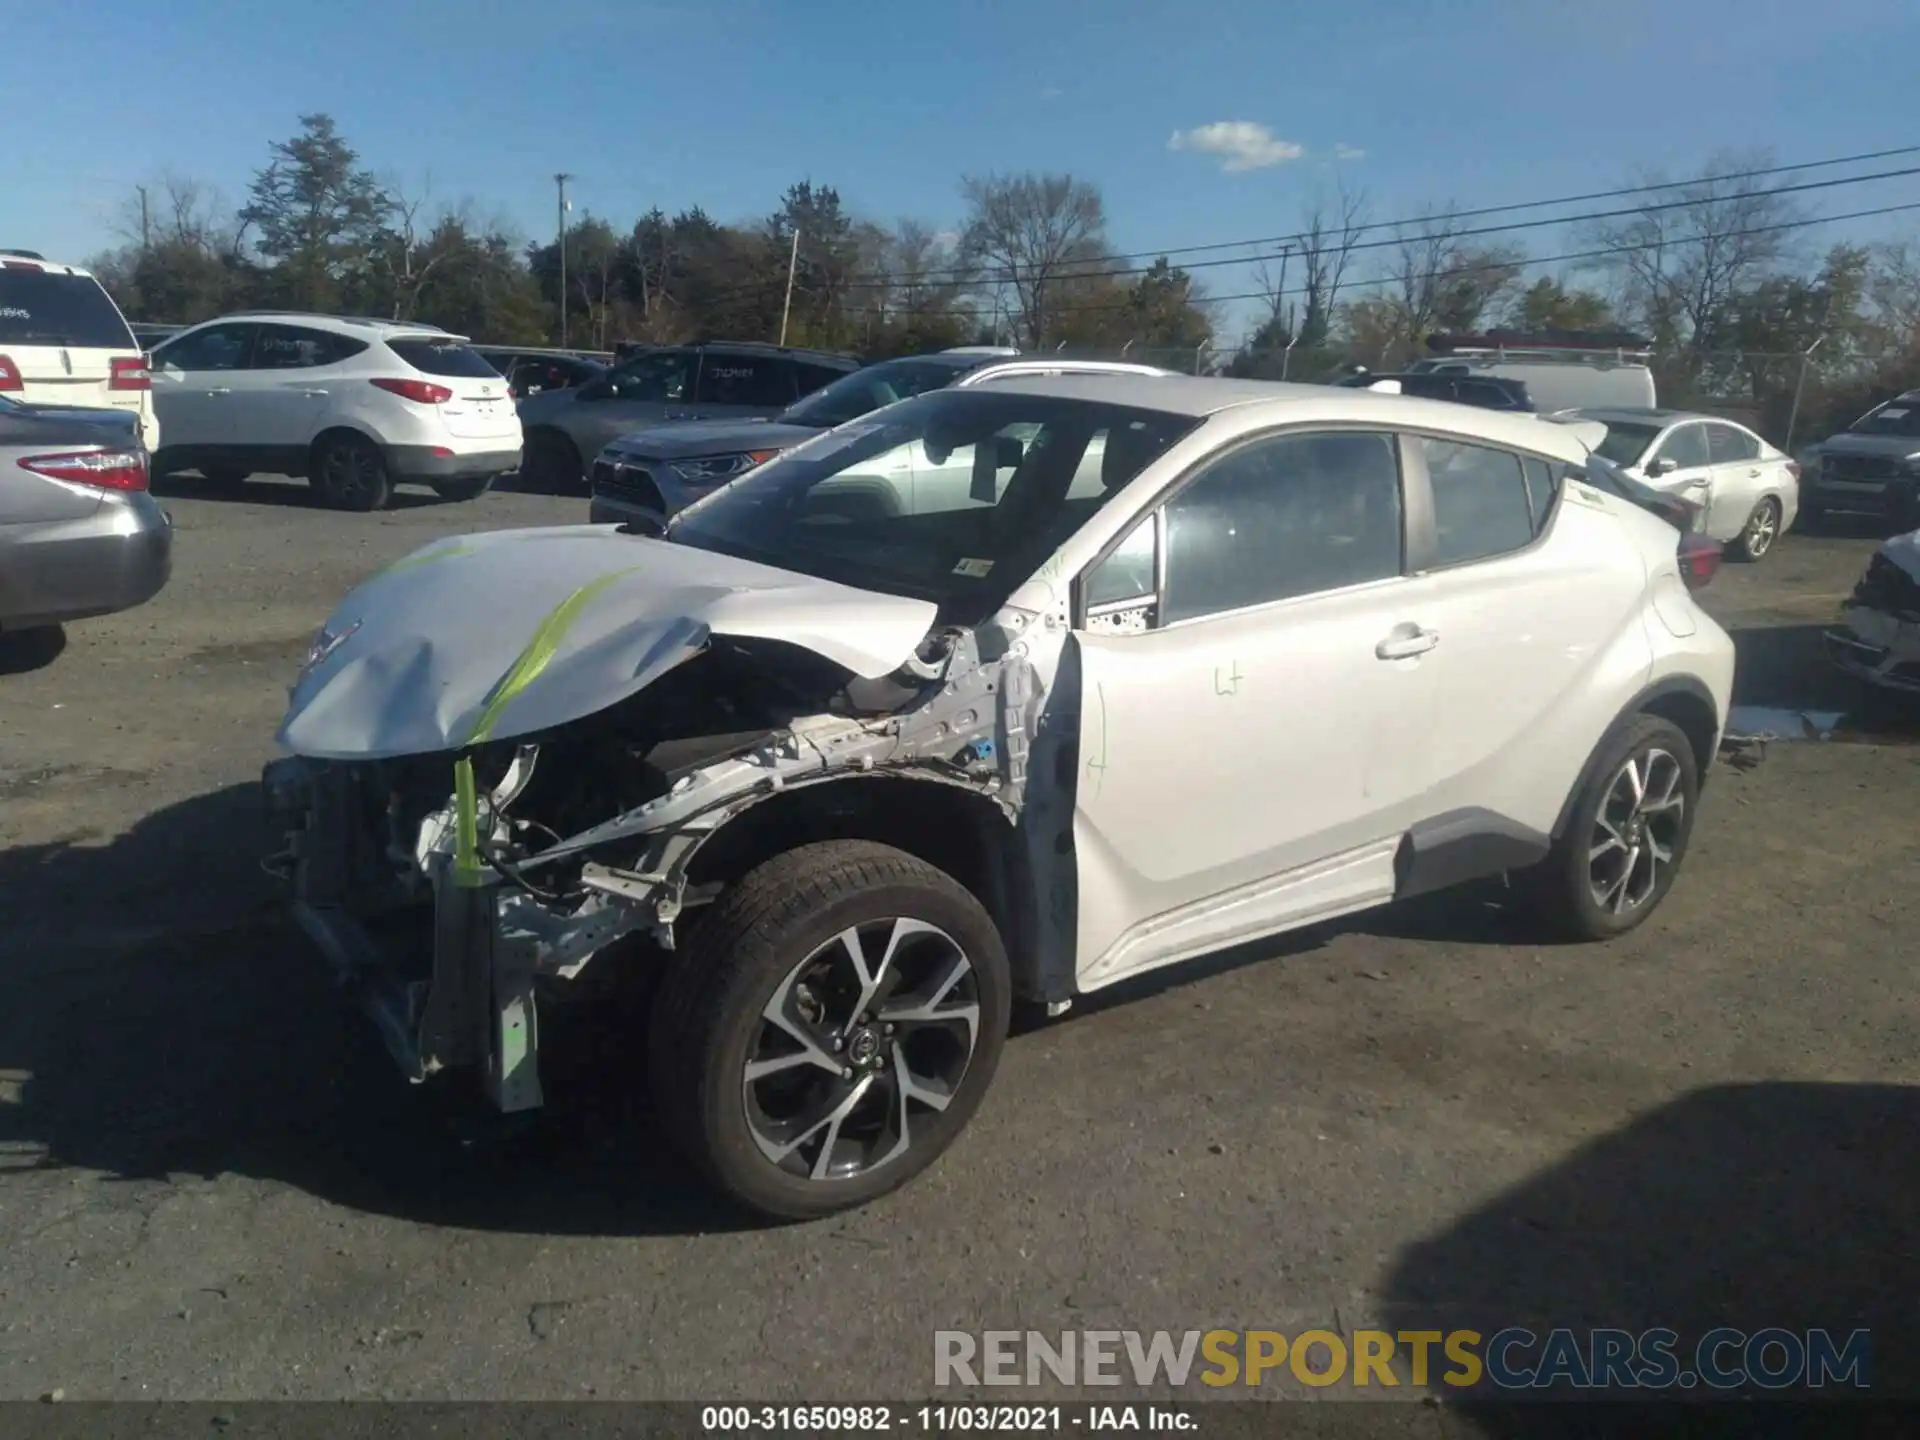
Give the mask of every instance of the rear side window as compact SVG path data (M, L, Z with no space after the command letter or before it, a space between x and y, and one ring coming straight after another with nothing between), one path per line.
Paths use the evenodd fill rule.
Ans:
M388 348L403 361L422 373L449 377L499 379L499 372L476 351L464 344L456 341L422 337L388 340Z
M0 266L0 345L38 345L131 351L139 349L125 321L98 282L91 277L64 274L10 264Z
M1711 461L1715 464L1732 463L1757 459L1759 455L1758 443L1751 434L1731 425L1715 424L1707 427Z
M708 353L703 354L697 387L697 403L783 409L799 397L788 361L770 357Z
M1526 546L1534 538L1536 528L1530 490L1518 455L1485 447L1428 438L1421 440L1432 485L1438 565L1452 565L1498 556Z
M340 362L366 350L366 343L343 335L300 327L280 325L260 325L256 332L250 368L257 370L314 368Z

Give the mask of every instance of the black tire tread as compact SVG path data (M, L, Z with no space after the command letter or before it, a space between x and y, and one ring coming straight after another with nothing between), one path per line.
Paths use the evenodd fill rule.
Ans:
M832 840L801 845L756 867L720 897L692 930L686 945L671 956L650 1014L647 1051L650 1085L669 1137L712 1183L720 1181L701 1133L701 1121L714 1097L706 1092L701 1054L722 1031L739 992L777 963L780 940L809 917L857 893L903 884L930 888L985 914L976 898L948 874L904 851L872 841Z

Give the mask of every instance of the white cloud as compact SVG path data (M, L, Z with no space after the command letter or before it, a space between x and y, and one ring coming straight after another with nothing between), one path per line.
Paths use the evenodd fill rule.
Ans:
M1193 151L1220 157L1223 171L1231 173L1269 167L1299 158L1305 152L1299 144L1277 138L1266 125L1248 121L1219 121L1173 133L1168 142L1168 150Z
M1333 155L1336 160L1356 161L1365 158L1367 152L1363 149L1349 146L1343 143L1335 145Z

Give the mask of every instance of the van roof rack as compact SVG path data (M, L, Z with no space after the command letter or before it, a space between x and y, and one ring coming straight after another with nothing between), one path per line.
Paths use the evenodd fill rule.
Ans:
M1456 334L1438 333L1427 336L1427 350L1436 357L1562 360L1610 360L1620 363L1644 363L1652 356L1653 340L1632 332L1562 330L1524 331L1497 329L1485 332Z

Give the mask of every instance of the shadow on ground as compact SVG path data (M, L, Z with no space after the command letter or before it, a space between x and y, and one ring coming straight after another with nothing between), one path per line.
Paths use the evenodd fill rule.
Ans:
M1507 1351L1517 1368L1535 1366L1546 1354L1546 1337L1555 1329L1617 1328L1638 1336L1659 1327L1675 1331L1678 1373L1697 1373L1696 1346L1719 1326L1751 1334L1775 1327L1800 1334L1824 1328L1841 1347L1857 1328L1870 1331L1867 1378L1874 1396L1920 1393L1920 1241L1912 1198L1920 1188L1920 1086L1767 1083L1699 1089L1587 1145L1402 1254L1389 1273L1383 1318L1394 1330L1477 1330L1490 1343L1500 1330L1523 1326L1538 1339ZM1472 1417L1488 1435L1541 1433L1496 1406ZM1823 1397L1860 1396L1854 1385L1829 1383ZM1699 1383L1667 1392L1699 1399L1715 1392ZM1436 1364L1432 1388L1460 1399L1441 1378ZM1548 1393L1557 1400L1578 1394L1565 1384ZM1777 1348L1766 1363L1781 1368L1787 1352ZM1738 1346L1717 1353L1723 1363L1738 1358ZM1786 1391L1804 1400L1823 1392Z
M325 509L326 504L306 481L282 477L254 478L236 483L213 483L196 476L175 474L155 479L150 487L158 498L180 498L292 508ZM468 502L445 499L429 489L410 486L394 489L386 509L402 510Z
M634 1040L641 1028L622 995L587 1019L542 1011L550 1051L548 1112L521 1131L433 1086L407 1087L363 1021L334 991L305 941L284 921L278 895L258 863L268 848L255 787L242 784L153 813L115 842L19 846L0 855L0 1070L24 1079L19 1104L0 1106L0 1167L80 1167L123 1179L236 1173L285 1182L334 1203L425 1223L536 1233L710 1233L746 1223L721 1212L669 1154L645 1105Z
M29 673L49 666L65 651L68 636L62 626L52 625L0 634L0 676Z

